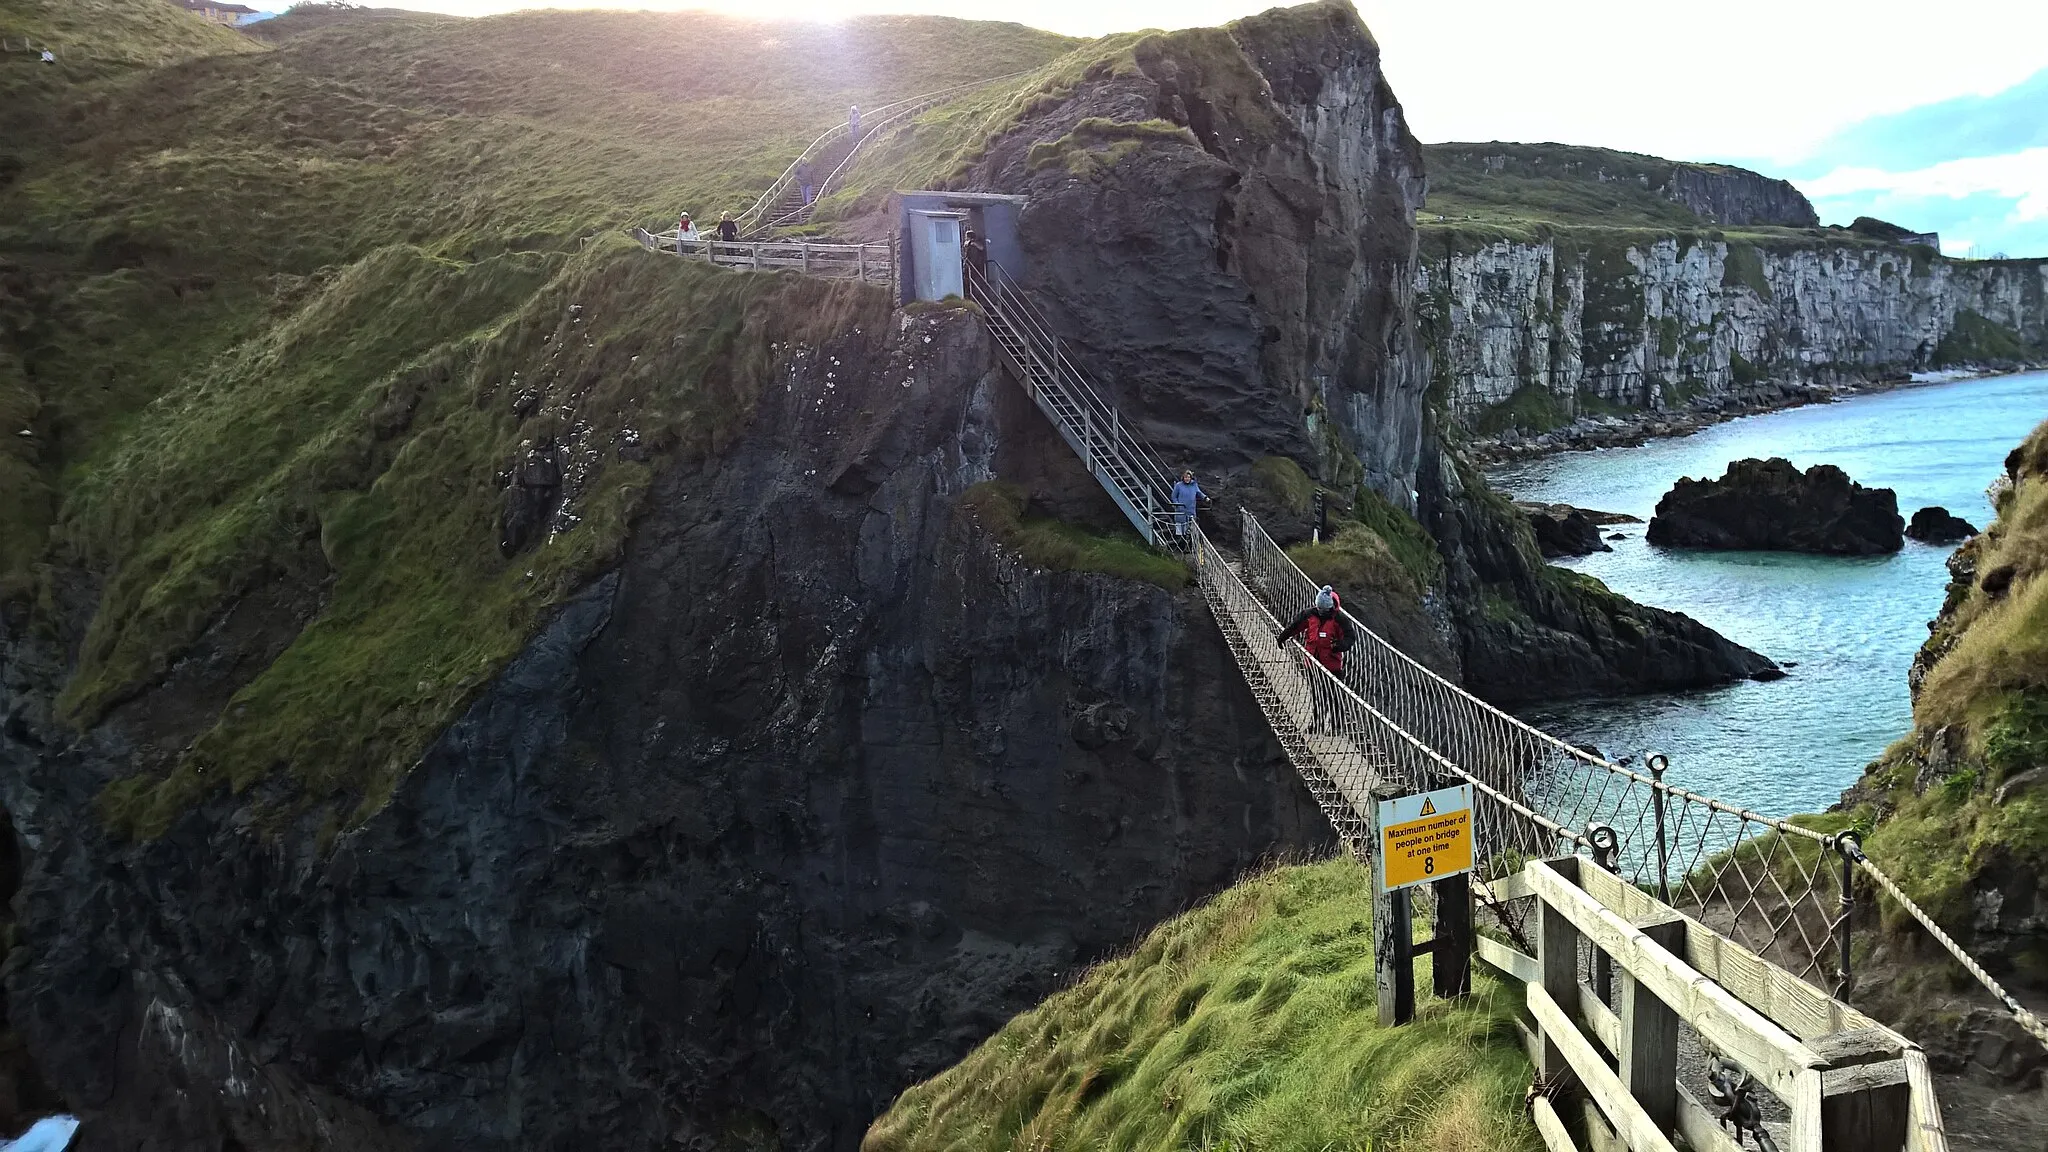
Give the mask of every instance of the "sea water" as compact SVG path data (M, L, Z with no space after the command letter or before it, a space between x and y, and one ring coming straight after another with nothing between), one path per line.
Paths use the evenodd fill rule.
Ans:
M1903 552L1883 558L1840 558L1784 553L1690 551L1652 547L1643 540L1645 524L1602 529L1626 534L1606 553L1561 561L1637 601L1679 611L1788 666L1787 679L1682 694L1582 701L1530 710L1526 718L1566 739L1595 746L1610 757L1660 750L1670 757L1672 782L1772 815L1824 809L1912 722L1906 672L1943 598L1950 547L1907 542ZM1495 486L1513 497L1650 517L1659 498L1681 477L1719 477L1732 459L1781 456L1801 467L1833 463L1862 485L1895 489L1902 517L1926 505L1941 505L1982 529L1993 514L1985 490L2001 472L2004 458L2048 412L2048 372L1913 387L1735 420L1686 437L1629 448L1564 454L1506 465L1490 474Z

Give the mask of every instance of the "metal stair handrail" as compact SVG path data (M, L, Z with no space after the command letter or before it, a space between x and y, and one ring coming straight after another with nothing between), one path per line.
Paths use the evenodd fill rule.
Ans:
M1171 477L1139 435L1122 420L1119 408L1105 401L1089 375L1067 356L1059 339L1017 282L1000 264L992 262L984 269L968 266L964 271L970 298L1016 335L1044 378L1043 382L1024 381L1028 390L1046 386L1081 418L1078 425L1053 403L1039 404L1071 442L1085 446L1084 462L1112 494L1146 540L1156 544L1171 537Z

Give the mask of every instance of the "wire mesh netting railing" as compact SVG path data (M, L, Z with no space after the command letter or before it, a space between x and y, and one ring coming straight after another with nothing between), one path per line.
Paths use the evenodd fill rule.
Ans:
M986 280L969 268L970 290L1020 381L1148 542L1185 549L1228 646L1281 746L1349 851L1368 854L1375 799L1460 782L1474 787L1475 860L1484 880L1519 871L1527 860L1579 852L1751 953L1845 1000L1853 988L1852 938L1859 873L1865 894L1881 893L1913 918L2046 1046L2048 1030L1863 853L1855 832L1827 833L1668 784L1664 759L1652 756L1641 773L1564 742L1480 700L1411 658L1346 613L1356 640L1337 671L1316 662L1299 643L1280 644L1281 621L1312 600L1317 587L1249 514L1240 510L1242 537L1235 559L1215 547L1197 524L1164 515L1165 476L1142 439L1060 353L1057 339L1015 284ZM1527 900L1489 907L1502 926L1523 941Z
M1695 793L1665 782L1662 758L1652 758L1650 773L1633 771L1557 739L1465 692L1350 618L1356 641L1344 660L1340 685L1369 719L1361 730L1369 740L1403 749L1381 759L1401 767L1389 782L1406 790L1440 780L1469 781L1482 796L1478 848L1480 867L1491 875L1518 869L1523 859L1584 849L1631 882L1810 982L1833 992L1844 992L1849 978L1846 926L1854 886L1844 886L1850 862L1837 848L1838 838ZM1308 603L1318 588L1248 513L1243 518L1241 581L1275 619ZM1302 685L1304 698L1328 690Z

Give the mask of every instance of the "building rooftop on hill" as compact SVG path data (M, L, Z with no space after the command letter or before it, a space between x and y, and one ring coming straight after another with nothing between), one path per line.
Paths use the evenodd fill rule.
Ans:
M242 17L255 14L256 10L239 4L222 3L217 0L172 0L176 5L216 23L232 26L238 23Z

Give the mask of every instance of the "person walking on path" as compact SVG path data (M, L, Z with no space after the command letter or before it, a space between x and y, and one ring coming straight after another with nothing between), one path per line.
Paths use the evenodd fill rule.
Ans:
M1341 609L1341 599L1331 586L1325 585L1319 589L1312 605L1276 636L1276 644L1284 647L1288 640L1298 636L1309 657L1331 674L1329 678L1309 673L1316 729L1323 732L1335 732L1338 713L1336 698L1337 686L1332 680L1341 681L1345 654L1354 645L1355 633Z
M738 241L738 231L736 223L729 212L723 215L717 227L717 233L720 240L728 243Z
M857 105L852 105L849 109L848 119L850 140L858 142L861 131L861 114Z
M1179 481L1172 486L1171 499L1174 506L1174 528L1176 536L1185 542L1196 516L1198 501L1207 500L1208 496L1199 486L1191 469L1186 469L1182 473Z
M808 162L800 162L796 169L795 179L801 190L802 204L807 205L812 203L815 197L815 191L811 166Z

